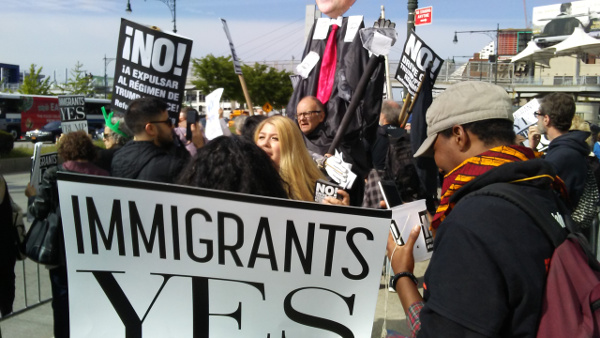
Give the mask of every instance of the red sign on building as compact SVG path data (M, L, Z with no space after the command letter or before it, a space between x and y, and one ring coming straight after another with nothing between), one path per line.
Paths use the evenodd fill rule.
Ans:
M431 24L432 20L432 6L421 8L415 10L415 21L414 25L416 26L421 25Z

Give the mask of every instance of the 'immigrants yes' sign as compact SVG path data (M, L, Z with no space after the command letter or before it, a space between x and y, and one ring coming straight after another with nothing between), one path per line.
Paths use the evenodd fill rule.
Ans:
M325 205L150 182L60 172L58 184L68 268L71 335L75 337L288 337L370 337L380 283L381 269L391 222L391 211Z
M88 126L85 109L85 95L59 95L58 99L61 116L61 129L63 134L67 134L74 131L83 130L88 134Z

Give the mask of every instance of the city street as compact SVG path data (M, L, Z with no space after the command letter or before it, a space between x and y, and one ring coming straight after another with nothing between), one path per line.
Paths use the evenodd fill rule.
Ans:
M46 303L24 311L0 322L0 338L48 338L53 337L52 320L52 310L50 302ZM13 310L20 311L27 306L31 307L43 300L51 297L50 283L48 277L48 272L44 266L39 266L40 290L38 294L38 265L28 260L17 262L16 270L16 297ZM408 335L408 331L406 328L405 317L396 293L389 292L383 276L380 287L371 338L380 338L384 322L387 329ZM30 178L28 173L5 174L10 194L14 201L25 210L27 203L27 199L23 192ZM421 263L417 263L415 267L415 274L422 282L422 277L429 261ZM29 223L25 222L28 228Z

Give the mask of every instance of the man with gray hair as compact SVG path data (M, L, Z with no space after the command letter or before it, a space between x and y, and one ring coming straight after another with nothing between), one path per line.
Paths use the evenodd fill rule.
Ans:
M500 193L505 187L527 197L545 216L557 215L556 230L561 231L559 223L560 209L556 201L554 187L560 184L552 167L548 162L535 158L532 149L514 144L515 136L513 128L512 103L504 88L484 82L463 82L449 87L433 101L426 114L427 137L414 156L433 156L441 172L445 174L440 205L430 225L436 230L433 254L424 277L424 293L422 298L417 288L418 281L412 273L414 268L413 247L421 231L420 225L414 227L403 246L397 246L392 237L388 241L388 252L395 275L391 283L398 293L414 335L419 331L419 337L535 337L541 313L547 264L555 248L529 214L518 205L502 197Z
M400 137L401 135L406 133L399 125L398 121L402 107L396 102L392 100L385 100L382 105L382 108L379 119L379 127L377 131L376 137L371 148L372 160L374 169L380 170L384 170L389 144L389 137Z

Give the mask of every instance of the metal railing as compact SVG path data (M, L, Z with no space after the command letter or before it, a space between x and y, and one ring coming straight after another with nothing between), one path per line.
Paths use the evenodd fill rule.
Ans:
M13 312L6 316L0 318L0 322L4 321L49 302L52 300L51 293L50 282L47 276L47 273L42 273L42 268L44 272L47 271L43 266L27 259L21 261L17 261L15 268L15 285L16 289L15 294L15 300L13 304ZM46 281L41 280L45 274Z

